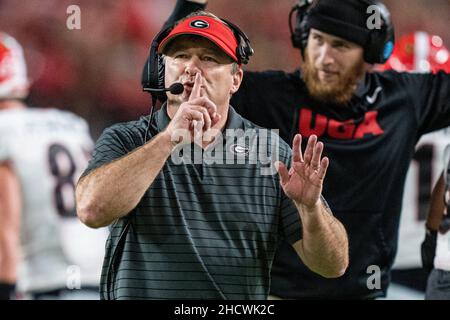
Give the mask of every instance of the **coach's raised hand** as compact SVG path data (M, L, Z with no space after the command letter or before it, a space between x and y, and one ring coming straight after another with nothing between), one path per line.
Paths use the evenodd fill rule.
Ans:
M324 180L329 162L328 157L321 158L323 147L323 142L317 142L317 137L313 135L309 138L305 152L303 157L301 150L301 142L302 138L300 134L297 134L294 139L292 149L292 166L289 171L283 163L279 162L275 164L279 173L282 187L288 197L295 201L299 205L303 205L310 208L313 207L319 203Z
M220 120L220 116L217 112L217 106L207 97L202 88L203 78L200 73L196 73L194 83L188 101L182 103L165 131L171 136L171 140L174 145L181 143L190 143L195 138L200 137Z
M289 171L282 162L274 163L279 172L281 185L286 195L294 201L302 221L303 238L292 245L297 253L308 268L324 277L331 278L342 276L348 265L348 241L344 227L332 214L326 202L321 199L322 186L329 163L328 157L321 158L323 146L314 135L310 137L304 155L301 151L301 135L297 134L294 138L292 152L292 166Z

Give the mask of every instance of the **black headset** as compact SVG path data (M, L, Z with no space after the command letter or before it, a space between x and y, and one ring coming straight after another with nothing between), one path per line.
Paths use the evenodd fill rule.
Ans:
M169 34L176 25L172 25L160 31L152 41L148 58L144 66L141 83L144 91L150 92L154 100L166 101L166 95L164 91L165 87L164 80L165 67L162 55L158 54L158 49L159 45ZM247 64L254 51L250 45L250 41L244 32L239 29L236 25L224 19L219 19L224 23L232 30L235 36L238 41L238 45L236 50L236 54L239 64ZM202 19L200 15L198 19Z
M395 39L394 27L391 20L389 11L385 5L376 0L359 0L369 5L375 5L378 7L382 22L382 25L380 29L375 28L370 30L369 37L364 47L364 60L368 63L373 64L377 63L382 64L386 62L392 53L394 47ZM308 15L310 8L316 4L319 0L298 0L296 4L293 7L289 15L289 24L291 35L291 40L294 47L300 49L303 57L310 31L308 19ZM292 23L292 15L296 12L295 27Z

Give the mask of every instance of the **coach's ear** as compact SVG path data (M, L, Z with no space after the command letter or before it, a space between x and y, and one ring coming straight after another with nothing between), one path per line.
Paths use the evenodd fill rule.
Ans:
M238 69L237 71L233 72L232 77L232 84L230 92L231 96L232 95L236 92L237 92L242 82L243 76L243 71L241 67L236 65L236 66ZM234 66L233 67L234 69Z

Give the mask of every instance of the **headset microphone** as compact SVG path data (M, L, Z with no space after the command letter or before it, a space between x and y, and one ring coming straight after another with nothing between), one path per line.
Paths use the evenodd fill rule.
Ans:
M176 95L183 93L184 89L184 87L182 83L178 82L171 84L168 88L153 88L145 87L144 86L143 91L151 93L161 93L169 91L171 94ZM149 122L146 131L144 141L147 142L148 131L149 129L151 120L153 116L154 108L156 105L156 95L152 95L152 104L150 109Z
M181 94L184 90L184 85L178 82L177 83L173 83L169 88L160 88L162 89L156 88L143 88L143 91L148 92L160 93L168 91L172 94L177 95Z

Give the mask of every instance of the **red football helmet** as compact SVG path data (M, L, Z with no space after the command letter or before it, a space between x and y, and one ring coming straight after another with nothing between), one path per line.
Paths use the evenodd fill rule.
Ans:
M22 48L16 40L7 34L0 32L0 99L6 99L23 98L27 97L29 84L27 77L26 66Z
M436 35L431 35L425 32L418 31L413 33L408 34L400 38L395 44L393 53L389 59L381 68L381 70L388 70L393 69L402 72L430 72L434 73L440 70L450 72L450 54L448 49L444 46L442 38Z

